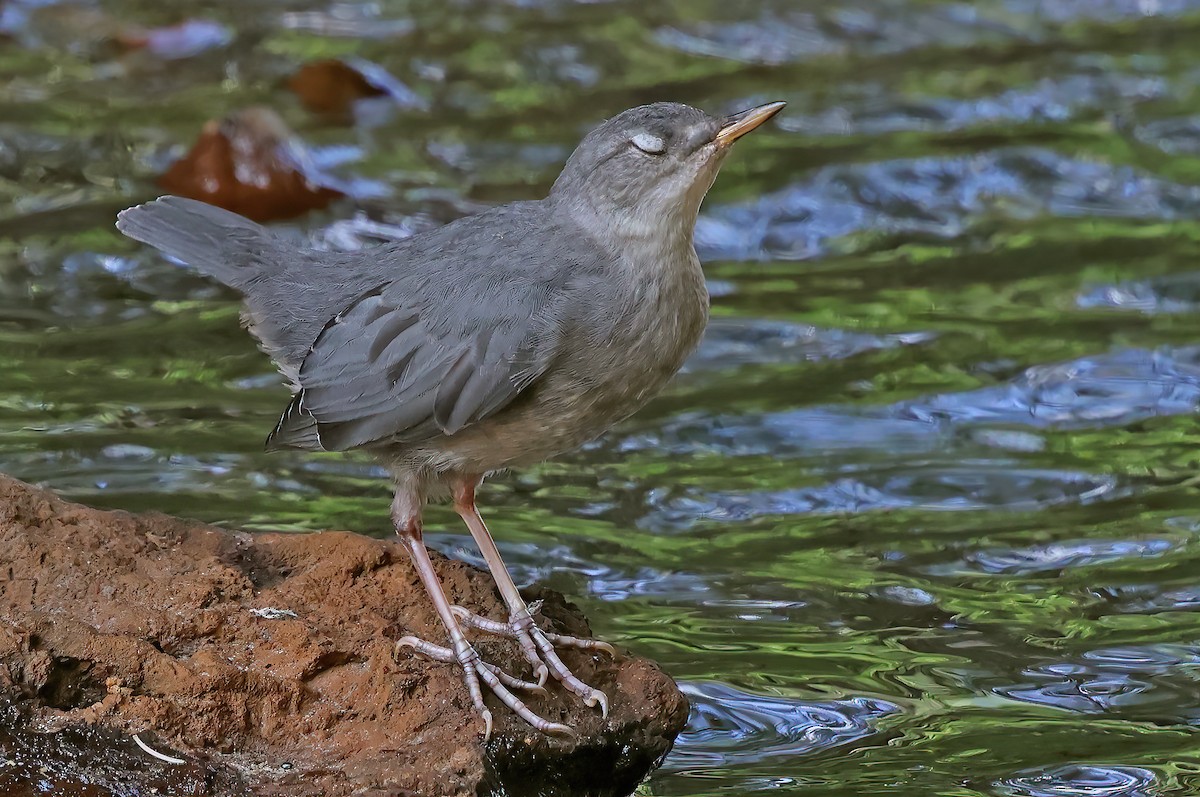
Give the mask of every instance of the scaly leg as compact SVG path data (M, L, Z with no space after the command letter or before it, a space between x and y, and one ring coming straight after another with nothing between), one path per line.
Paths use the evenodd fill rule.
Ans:
M453 497L456 510L468 527L485 560L510 612L509 622L504 624L478 616L460 607L451 608L457 617L478 629L516 639L534 668L539 684L544 683L548 671L570 691L582 698L588 706L600 706L603 716L607 716L608 702L604 693L580 681L561 660L554 648L554 643L593 650L598 649L614 654L613 649L605 643L556 635L552 639L535 624L527 606L508 572L499 552L475 505L475 489L479 482L479 478L463 477L453 485Z
M442 648L410 636L397 641L397 647L409 646L438 660L447 660L451 656L461 665L472 701L485 723L484 740L489 739L492 731L492 717L483 700L481 681L520 717L541 732L573 736L574 732L567 726L549 721L535 714L507 688L495 668L483 662L474 647L467 641L435 572L424 545L419 510L412 509L414 502L399 492L393 506L393 520L397 533L409 554L422 583L450 637L451 649ZM520 682L505 676L504 681L515 686Z
M472 628L496 635L516 639L519 634L511 623L497 621L471 612L463 607L454 605L452 609L457 618ZM569 647L585 650L597 650L614 657L617 655L615 647L600 640L580 638L543 631L543 635L556 646ZM535 616L540 612L541 600L528 605L527 610L531 616ZM520 682L528 686L538 686L529 682Z

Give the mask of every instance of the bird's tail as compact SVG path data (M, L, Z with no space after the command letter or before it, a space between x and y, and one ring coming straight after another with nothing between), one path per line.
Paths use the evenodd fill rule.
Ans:
M249 330L294 384L301 364L327 321L360 295L386 279L386 271L368 267L375 262L374 256L353 254L340 257L292 245L263 226L234 213L198 201L172 196L168 196L122 211L118 216L117 227L124 235L149 245L240 292L244 299L243 319Z
M143 242L242 293L244 300L243 322L292 382L306 353L325 320L337 310L328 311L319 304L324 295L305 290L288 268L298 266L301 276L310 270L310 253L288 244L263 226L234 213L198 201L174 196L168 196L119 212L117 228L128 237ZM323 284L320 274L309 274L319 284Z
M156 200L124 210L118 214L117 228L127 236L150 246L235 289L244 290L252 279L264 277L260 269L285 262L287 258L263 256L288 247L266 228L242 216L199 201L173 196L164 196Z

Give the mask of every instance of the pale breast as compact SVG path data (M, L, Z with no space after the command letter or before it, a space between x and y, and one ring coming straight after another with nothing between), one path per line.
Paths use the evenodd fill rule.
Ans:
M666 267L661 263L642 272L648 277L640 284L631 284L628 294L610 305L612 314L602 336L573 335L553 368L510 407L474 427L422 447L422 454L435 469L494 470L533 463L571 450L595 438L642 407L668 383L700 341L708 318L708 295L699 263L692 251L689 258Z

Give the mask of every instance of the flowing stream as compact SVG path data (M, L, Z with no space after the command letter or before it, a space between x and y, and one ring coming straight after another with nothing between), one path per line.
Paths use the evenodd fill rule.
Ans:
M356 211L405 230L427 228L493 203L543 195L579 136L606 115L652 99L679 99L719 114L773 99L789 101L783 115L739 144L706 202L695 236L713 293L713 326L683 374L650 407L582 452L487 484L481 501L519 582L540 581L577 599L601 636L662 662L693 701L690 727L640 794L1135 797L1200 794L1200 431L1200 3L1193 0L871 0L404 2L266 2L50 4L31 0L0 5L0 471L100 506L171 512L234 527L307 531L334 527L387 535L388 482L366 458L261 451L288 394L238 322L237 297L115 234L114 212L158 193L152 180L189 146L206 120L254 104L272 106L357 197L278 226L328 248L372 241ZM312 59L354 55L375 62L413 94L373 105L351 126L313 117L284 86L288 74ZM190 13L221 26L159 52L121 48L102 24L174 25ZM437 507L426 520L431 545L456 557L477 557L453 512Z

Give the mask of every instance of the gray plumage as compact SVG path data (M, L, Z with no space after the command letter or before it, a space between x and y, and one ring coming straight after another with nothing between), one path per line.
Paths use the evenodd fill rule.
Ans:
M578 679L555 653L555 645L613 653L604 643L542 632L513 582L476 506L475 491L487 472L536 461L572 449L639 408L670 379L699 340L708 317L708 294L691 238L699 206L732 142L775 114L784 104L775 102L718 120L685 105L660 103L624 111L584 137L545 200L508 204L392 244L349 254L318 253L289 246L266 229L241 217L191 200L167 197L124 211L117 222L121 231L240 291L245 299L244 321L291 382L294 396L268 439L268 447L328 450L368 449L390 466L395 483L391 520L448 634L449 648L407 635L396 643L442 661L458 661L487 738L493 725L483 686L533 726L547 733L573 734L570 728L534 714L502 681L466 639L464 625L517 640L540 686L549 676L606 714L607 696ZM506 624L451 606L423 544L422 509L427 499L448 493L477 543L510 614Z
M268 447L331 450L372 448L391 463L423 470L485 472L541 459L579 445L638 408L669 379L701 337L707 314L707 293L690 238L699 204L715 175L720 156L694 163L687 157L713 140L721 122L689 106L662 103L628 111L595 130L580 144L547 199L506 205L405 240L359 252L338 254L297 249L253 221L196 201L169 196L120 213L118 229L244 294L246 324L292 383L294 396L268 440ZM660 140L666 152L648 154L629 143L638 134Z

